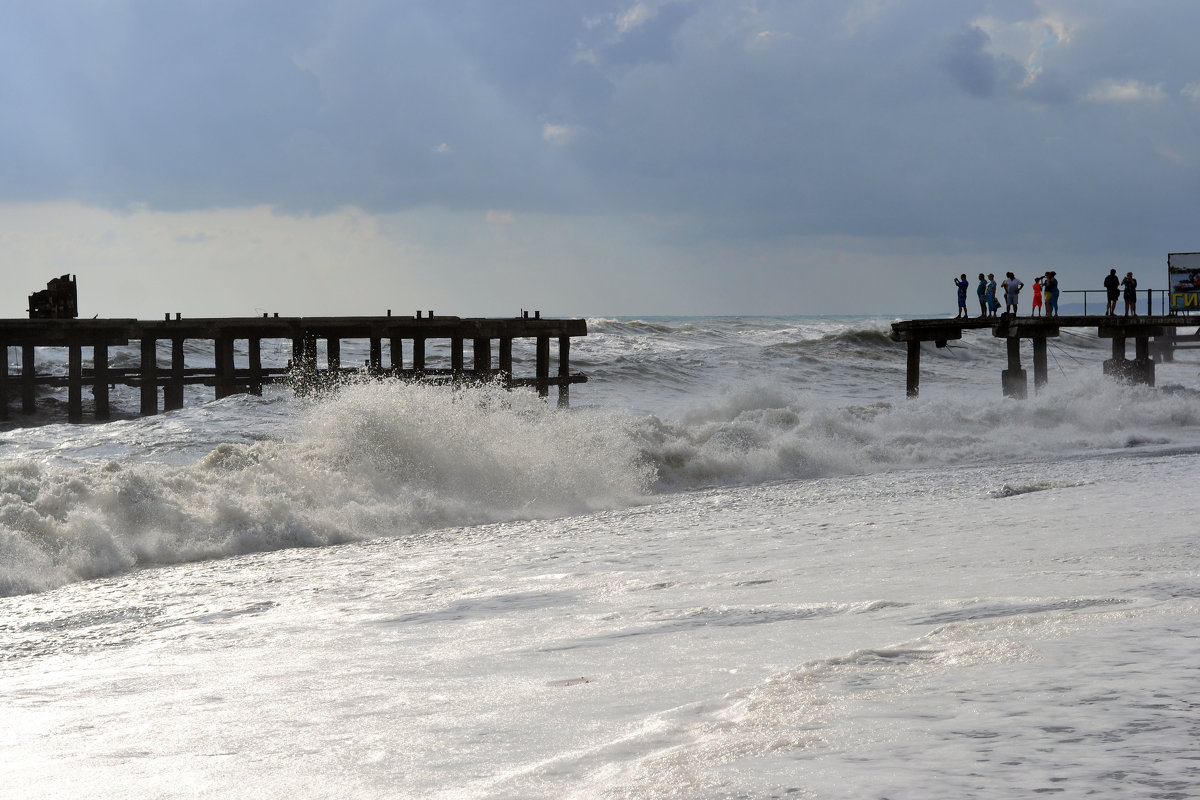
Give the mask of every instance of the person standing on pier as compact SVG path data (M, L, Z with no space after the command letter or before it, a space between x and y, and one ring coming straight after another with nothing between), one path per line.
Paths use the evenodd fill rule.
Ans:
M1043 284L1044 276L1040 276L1034 279L1033 284L1032 305L1031 316L1039 316L1042 308L1043 288Z
M1010 312L1015 315L1018 311L1018 298L1019 292L1024 284L1011 271L1006 273L1007 278L1003 283L1006 301L1006 314Z
M1115 315L1115 310L1117 302L1120 296L1121 281L1117 276L1117 272L1114 267L1104 279L1104 285L1107 292L1107 300L1106 315Z
M1132 316L1137 317L1136 306L1136 292L1137 282L1130 270L1121 282L1124 289L1125 311L1124 317Z
M997 290L997 284L993 274L989 273L987 276L988 281L986 289L986 297L989 309L989 317L996 317L999 306L999 302L996 296Z
M979 281L976 289L981 313L979 316L982 318L988 316L988 305L986 297L987 293L987 280L984 274L980 273L978 277Z
M1060 292L1056 275L1056 271L1050 270L1045 273L1044 280L1044 293L1046 297L1046 316L1051 316L1055 317L1059 316L1058 308L1058 304Z
M968 318L966 302L969 285L965 272L954 282L957 288L958 311L955 319L964 318Z

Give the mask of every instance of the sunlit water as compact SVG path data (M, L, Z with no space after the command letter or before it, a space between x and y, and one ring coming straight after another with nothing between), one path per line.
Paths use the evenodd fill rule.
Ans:
M0 686L4 704L0 783L8 797L863 798L1194 797L1200 785L1196 627L1200 574L1190 496L1200 462L1200 403L1196 357L1159 365L1159 389L1117 385L1099 376L1108 343L1082 337L1054 345L1050 387L1023 403L999 397L1003 347L984 335L926 354L921 399L904 399L903 349L886 338L887 320L597 320L572 354L593 382L574 390L572 410L555 410L528 393L363 383L320 400L191 397L183 412L90 426L49 425L6 431L0 443Z

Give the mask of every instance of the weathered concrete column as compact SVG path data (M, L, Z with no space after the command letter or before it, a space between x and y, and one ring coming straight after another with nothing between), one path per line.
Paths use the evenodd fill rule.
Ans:
M511 378L512 372L512 351L513 339L509 337L500 338L499 345L499 369L505 376L506 381Z
M473 339L473 352L474 362L473 367L474 371L482 381L491 370L491 344L490 339L477 337Z
M98 342L93 344L93 378L94 416L96 420L103 421L111 418L111 413L109 397L109 370L108 343Z
M143 334L140 344L140 412L143 416L158 414L157 383L157 364L156 339Z
M252 395L261 396L263 391L263 379L261 353L261 338L254 336L247 341L248 361L249 383L248 390Z
M403 369L403 339L400 337L391 337L389 344L389 361L390 369L398 373Z
M1132 321L1122 318L1099 325L1098 334L1100 338L1112 338L1112 358L1104 362L1104 374L1124 380L1151 385L1155 382L1155 365L1150 355L1150 337L1163 335L1164 327L1140 321ZM1135 338L1135 357L1132 361L1126 358L1126 338Z
M33 414L36 409L35 381L36 377L35 354L35 349L34 345L27 344L22 346L22 377L21 381L22 399L22 411L26 414Z
M451 339L451 370L456 375L460 374L463 370L464 337L460 336L453 336Z
M1044 337L1032 337L1033 351L1033 357L1035 390L1039 389L1047 383L1048 376L1047 361L1047 339Z
M921 342L916 339L907 341L906 393L908 397L919 397L919 392L921 350Z
M413 341L413 369L416 374L421 375L425 370L425 357L426 341L424 337L415 337Z
M570 343L570 338L566 336L560 336L558 342L559 346L558 375L561 380L558 393L558 407L569 407L569 398L570 384L565 380L569 377Z
M0 366L0 420L8 420L9 385L8 354L8 345L3 343L0 347L0 353L3 357L3 362Z
M184 339L179 336L172 338L171 376L163 391L164 395L164 410L177 410L183 408L184 402L184 388L185 366Z
M549 377L549 336L538 336L536 339L536 376L538 380L538 384L537 388L539 396L547 398L549 391L548 381Z
M68 423L82 423L82 347L78 341L68 343Z
M382 338L374 336L370 338L369 344L368 373L373 376L379 375L382 370Z
M1027 373L1021 366L1020 353L1020 338L1016 336L1010 336L1006 338L1007 344L1008 368L1002 372L1002 389L1004 396L1013 397L1019 399L1027 398Z
M1134 378L1136 382L1151 386L1155 386L1155 364L1150 355L1150 341L1148 336L1136 336L1135 343Z
M234 341L232 337L223 336L215 339L215 398L220 399L232 395L235 391Z
M327 379L331 384L335 384L339 381L341 364L340 355L340 339L333 337L328 337L326 341L327 359Z

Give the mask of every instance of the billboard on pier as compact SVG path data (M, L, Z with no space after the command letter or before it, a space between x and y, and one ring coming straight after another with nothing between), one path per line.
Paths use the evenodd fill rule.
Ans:
M1170 288L1170 312L1185 311L1200 312L1200 253L1168 253L1168 284Z

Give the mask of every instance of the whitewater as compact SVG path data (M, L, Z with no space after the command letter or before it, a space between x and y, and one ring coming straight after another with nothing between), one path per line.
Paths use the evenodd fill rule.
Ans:
M321 397L297 397L285 388L214 401L197 390L180 412L67 426L64 397L42 395L33 425L0 430L0 793L13 798L1027 798L1033 795L1187 799L1200 794L1199 565L1190 499L1200 466L1200 351L1157 365L1157 387L1126 385L1101 375L1111 343L1079 330L1050 341L1050 384L1024 401L1000 396L1005 343L983 330L922 354L921 397L904 397L905 347L889 340L890 317L592 319L571 360L591 380L573 388L571 409L491 385L440 387L356 379ZM366 358L366 343L343 342L344 361Z

